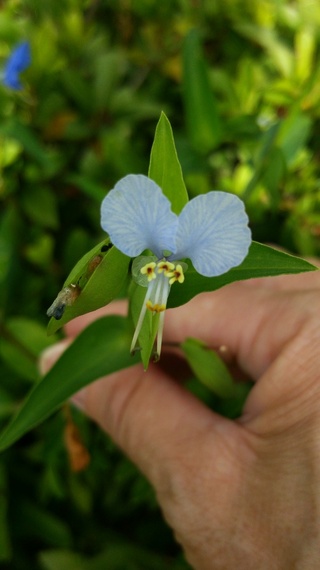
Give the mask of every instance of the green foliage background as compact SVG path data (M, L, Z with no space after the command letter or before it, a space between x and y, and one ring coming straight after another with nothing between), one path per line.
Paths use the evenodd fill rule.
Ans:
M47 337L45 313L73 265L89 249L105 237L99 226L100 200L119 178L129 173L147 173L151 143L161 109L170 117L187 186L190 196L216 188L237 193L246 203L255 240L275 243L303 256L320 256L320 146L318 134L320 118L320 7L317 0L132 0L8 0L0 5L0 60L3 64L17 42L28 38L32 51L32 65L23 75L24 90L16 93L0 85L0 421L4 426L31 387L38 381L37 355L58 337ZM87 470L75 474L69 467L63 436L70 411L64 409L0 456L0 567L9 569L64 570L188 568L160 514L149 485L109 441L77 411L71 412L92 458Z

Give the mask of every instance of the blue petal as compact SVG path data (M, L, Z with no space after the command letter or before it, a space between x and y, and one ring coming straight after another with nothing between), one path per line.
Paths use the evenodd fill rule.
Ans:
M10 88L18 90L22 88L21 82L20 81L19 74L23 71L30 65L31 61L31 57L30 46L29 42L25 41L19 44L12 52L6 63L4 70L4 74L3 83Z
M158 258L163 258L163 250L175 251L175 236L178 222L178 218L171 210L171 204L154 181L143 175L128 175L119 181L102 202L101 213L101 226L109 235L112 242L119 250L131 257L135 257L146 249L150 249Z
M187 203L180 215L176 241L177 249L173 259L190 258L197 272L204 276L217 276L240 264L246 256L251 242L251 233L247 225L248 221L242 201L234 195L223 192L216 191L198 196Z

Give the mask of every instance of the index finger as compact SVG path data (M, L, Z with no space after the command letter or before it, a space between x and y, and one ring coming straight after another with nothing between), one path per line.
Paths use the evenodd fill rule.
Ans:
M296 334L302 323L314 314L314 308L318 303L320 283L320 272L312 272L301 275L291 275L233 283L212 293L204 293L195 297L188 303L180 307L166 311L163 349L167 343L180 343L188 337L197 337L213 348L225 345L237 360L237 365L253 379L257 379L277 356L286 342ZM96 318L109 314L127 314L127 301L116 301L108 306L78 318L66 325L67 336L74 336Z

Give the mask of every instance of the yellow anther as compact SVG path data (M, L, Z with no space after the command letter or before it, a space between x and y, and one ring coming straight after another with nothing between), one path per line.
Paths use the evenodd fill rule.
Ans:
M174 271L172 271L172 276L170 275L167 276L170 277L169 283L171 286L174 282L178 281L179 283L183 283L185 279L183 270L181 265L179 263L174 269Z
M156 264L155 262L152 262L148 263L140 269L141 274L146 275L149 282L150 281L156 278L156 271L155 273Z
M164 304L153 304L149 299L146 303L146 305L147 309L153 312L159 313L165 311L166 307L166 305Z
M160 273L164 272L164 275L167 277L171 277L171 271L175 268L174 264L168 261L162 261L157 264L158 273Z

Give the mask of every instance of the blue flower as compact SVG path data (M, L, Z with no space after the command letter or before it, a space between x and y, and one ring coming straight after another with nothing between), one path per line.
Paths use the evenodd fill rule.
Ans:
M133 263L133 276L139 284L148 288L132 342L131 351L135 348L147 309L160 314L157 341L157 354L160 356L165 310L170 289L174 282L183 283L187 266L182 260L189 259L198 273L206 277L218 276L239 265L247 255L251 240L251 233L248 227L248 220L242 201L236 196L225 192L215 191L198 196L187 203L179 215L172 212L170 202L156 183L144 175L128 175L119 181L103 200L101 210L101 226L108 233L113 244L126 255L136 258ZM154 255L136 257L146 250L150 250Z
M3 83L8 87L15 90L22 90L22 85L20 81L20 73L24 71L31 63L31 53L29 41L25 41L18 44L11 54L9 58L6 63L4 70Z

